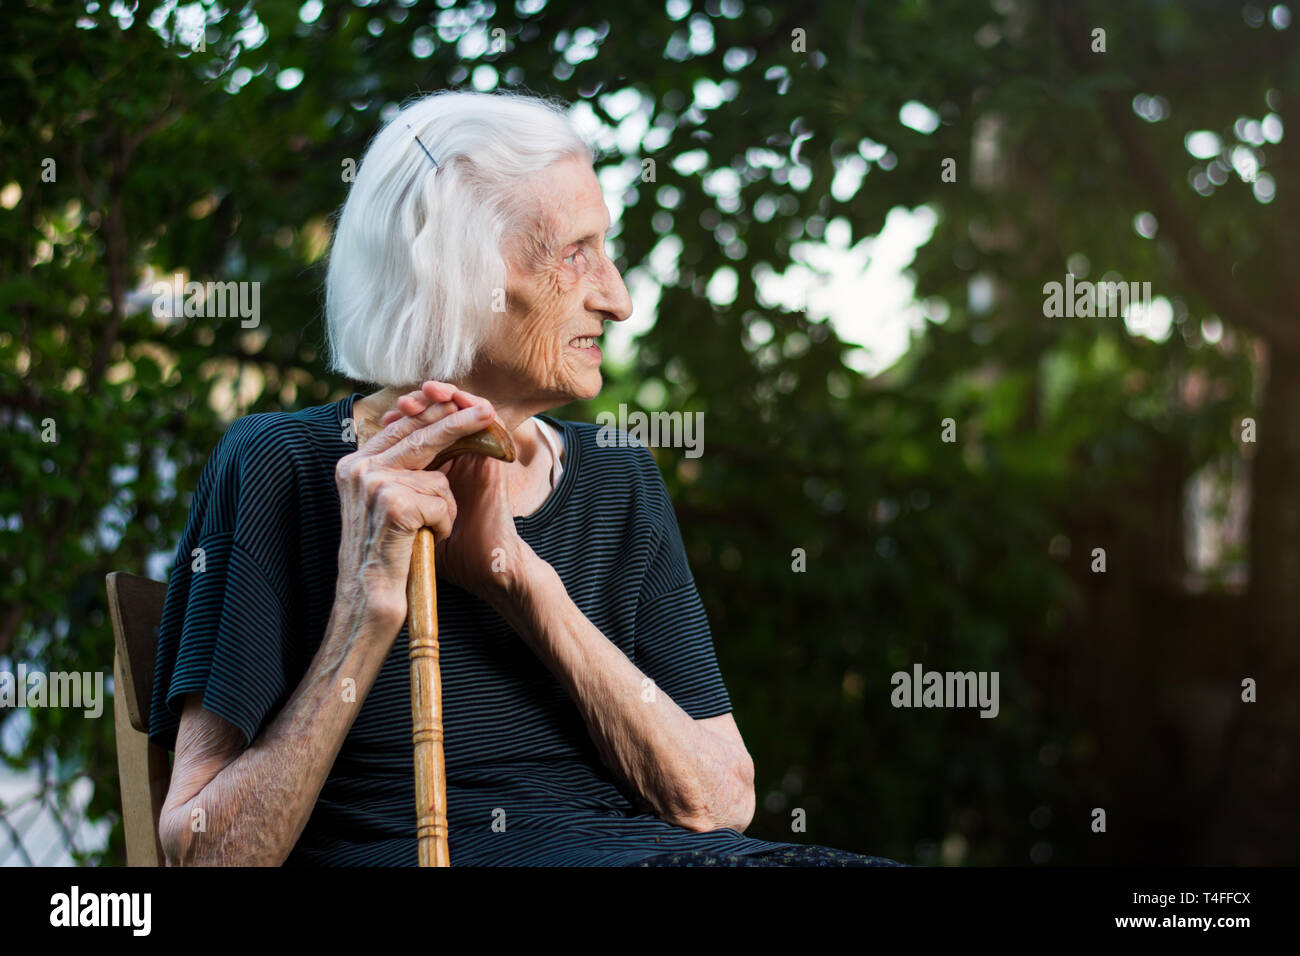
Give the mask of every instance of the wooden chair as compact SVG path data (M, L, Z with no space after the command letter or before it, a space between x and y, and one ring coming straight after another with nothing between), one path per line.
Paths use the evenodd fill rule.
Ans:
M127 861L128 866L163 866L164 859L158 835L160 813L169 784L170 766L168 752L149 741L148 731L158 626L162 617L167 584L124 572L111 572L106 579L109 608L115 642L114 669L114 717Z

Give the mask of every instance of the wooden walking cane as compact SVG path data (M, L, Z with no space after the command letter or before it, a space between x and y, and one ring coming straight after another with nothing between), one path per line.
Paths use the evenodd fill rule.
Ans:
M435 570L435 541L431 528L422 528L416 533L407 585L412 735L414 751L418 857L419 867L450 867L448 837L445 761L444 757ZM426 470L435 470L445 462L464 454L479 454L513 463L517 454L510 434L495 420L483 431L456 441L436 457ZM358 448L380 429L377 419L362 419L356 423Z

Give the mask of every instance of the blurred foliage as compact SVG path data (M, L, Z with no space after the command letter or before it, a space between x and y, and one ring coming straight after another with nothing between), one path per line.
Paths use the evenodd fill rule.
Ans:
M342 172L395 107L422 89L516 87L581 102L610 129L651 130L654 137L609 134L597 169L624 211L612 244L621 268L660 282L657 316L628 368L611 367L600 399L556 411L587 420L662 385L662 408L706 412L705 456L659 450L740 725L757 765L759 809L751 835L816 842L918 862L1005 864L1144 858L1142 834L1100 840L1087 830L1091 806L1125 807L1133 786L1093 760L1110 743L1089 720L1073 666L1088 638L1083 579L1099 518L1139 521L1142 481L1173 454L1184 473L1241 457L1234 424L1253 410L1253 340L1188 273L1178 244L1139 235L1134 217L1156 208L1103 104L1109 90L1152 97L1138 130L1207 245L1232 249L1234 278L1271 301L1283 291L1272 235L1278 206L1256 201L1236 171L1201 196L1182 136L1269 112L1265 97L1298 62L1273 29L1228 3L1042 4L1025 0L904 0L889 4L829 0L813 7L727 0L612 5L396 3L74 4L8 3L0 67L0 415L10 435L0 472L0 654L55 670L112 669L103 574L171 556L200 467L233 415L325 402L353 387L323 371L322 254L347 185ZM827 319L762 300L754 278L797 262L799 246L845 224L851 246L872 240L898 205L932 210L938 225L911 269L926 318L905 358L881 376L863 376ZM118 806L111 722L43 710L5 718L32 722L4 758L18 768L45 752L97 783L89 814L111 818ZM1172 331L1163 342L1131 334L1119 318L1044 318L1042 285L1068 272L1149 281L1172 304ZM1000 671L1001 715L984 721L972 710L894 710L889 676L917 662L929 669ZM153 317L150 284L179 271L198 280L261 282L262 323ZM1109 28L1109 50L1084 68L1067 49L1079 25ZM705 288L722 268L738 275L734 300L711 303ZM899 110L914 101L939 118L929 134L902 124ZM792 809L808 811L808 833L790 835ZM1268 168L1278 147L1255 142L1250 153ZM739 191L717 188L716 171L730 169ZM103 861L122 861L120 826ZM959 440L941 442L943 419L955 420ZM944 159L956 158L956 182L940 178ZM642 159L654 159L654 181L641 181ZM1202 327L1228 320L1216 343ZM619 91L640 94L631 116Z

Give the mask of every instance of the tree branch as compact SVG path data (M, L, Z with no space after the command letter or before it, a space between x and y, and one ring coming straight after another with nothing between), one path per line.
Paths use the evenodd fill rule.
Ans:
M1184 277L1226 321L1263 338L1274 346L1300 355L1300 326L1287 316L1253 301L1241 291L1224 265L1222 257L1209 250L1200 240L1194 222L1181 206L1169 184L1171 179L1161 167L1149 142L1129 109L1132 95L1104 89L1098 93L1101 109L1113 134L1125 152L1135 180L1147 197L1163 234L1167 236L1177 255ZM1082 73L1091 74L1088 35L1067 3L1057 0L1052 4L1052 14L1074 66Z

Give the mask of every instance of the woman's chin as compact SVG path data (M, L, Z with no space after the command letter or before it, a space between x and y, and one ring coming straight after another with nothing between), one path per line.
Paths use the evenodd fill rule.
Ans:
M565 397L565 401L591 400L598 396L604 383L598 370L581 376L577 376L565 383L561 390Z

